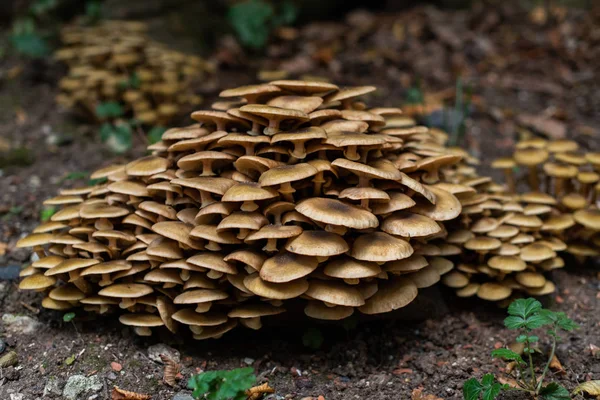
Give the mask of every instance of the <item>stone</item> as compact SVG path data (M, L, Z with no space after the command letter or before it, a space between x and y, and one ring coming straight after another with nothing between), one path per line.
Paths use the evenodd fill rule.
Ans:
M160 357L160 353L168 357L174 361L178 363L180 362L180 353L175 349L165 344L159 343L160 344L153 345L148 348L148 357L154 361L162 364L162 361Z
M87 392L96 392L102 389L103 385L97 375L93 375L89 377L82 375L74 375L69 377L66 383L62 393L63 397L67 400L76 400L81 399L81 395Z
M252 365L253 364L255 360L251 358L247 357L243 359L243 362L248 365Z
M173 400L194 400L192 396L188 393L180 392L178 393L176 393L172 399Z
M11 394L10 396L10 400L25 400L24 394Z
M43 397L52 396L60 396L62 393L62 385L60 381L57 377L52 376L48 380L44 388L43 395Z
M42 325L40 322L35 319L28 316L8 314L4 314L2 317L2 320L5 325L7 330L12 333L32 334L38 331Z

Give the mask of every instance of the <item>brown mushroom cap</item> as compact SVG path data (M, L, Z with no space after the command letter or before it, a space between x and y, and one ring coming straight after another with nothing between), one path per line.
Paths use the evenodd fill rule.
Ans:
M489 259L487 265L495 269L508 272L519 271L524 271L527 267L526 263L521 259L519 257L507 255L497 255L499 256L494 256Z
M584 226L585 227L595 231L600 231L600 210L596 209L585 209L579 210L572 215L576 222Z
M497 283L487 282L482 284L481 284L477 291L477 296L482 299L490 301L498 301L503 300L509 297L512 293L512 289L504 285Z
M552 258L556 257L556 252L549 247L543 244L537 243L531 243L521 249L519 256L523 261L530 262L538 262L546 260Z
M277 255L266 260L260 269L260 276L265 282L280 283L285 283L307 276L316 269L318 265L318 261L316 257L301 255L288 252L282 252Z
M359 307L360 311L365 314L377 314L389 312L404 307L414 300L418 294L418 290L415 284L410 279L398 277L390 280L381 284L377 292L367 300L363 306Z
M34 274L29 276L28 276L21 280L19 284L19 289L24 290L42 290L53 286L57 282L56 278L51 276L47 276L43 274Z
M269 299L282 300L294 298L299 296L306 292L309 287L309 283L303 278L297 279L289 282L281 283L277 283L267 282L261 279L257 272L246 277L243 282L247 289L256 295Z
M103 296L109 297L126 298L139 298L153 293L152 287L148 285L136 283L118 283L106 287L98 292L98 295Z
M409 238L414 237L423 237L433 235L438 233L442 230L439 224L432 219L426 216L409 212L410 211L398 211L385 218L382 224L381 229L385 232L390 234Z
M410 257L413 254L414 250L408 242L402 239L394 237L384 232L374 232L361 235L354 241L350 255L357 260L379 262L381 263L391 261L395 261Z
M363 209L343 202L338 200L326 198L311 198L302 201L296 205L296 211L312 220L326 224L342 226L357 229L364 229L377 227L379 224L377 217L371 213Z
M340 282L332 281L328 281L312 280L308 289L305 293L305 295L313 299L319 300L329 304L356 307L361 306L366 303L359 290L353 287Z
M304 231L299 235L289 239L285 245L285 249L293 253L309 256L324 257L332 256L344 253L350 249L346 241L340 236L332 232L320 231Z

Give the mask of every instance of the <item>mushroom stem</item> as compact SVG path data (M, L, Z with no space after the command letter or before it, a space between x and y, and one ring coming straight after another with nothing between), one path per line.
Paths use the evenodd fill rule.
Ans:
M324 182L327 182L324 178L324 171L319 171L315 176L313 180L314 185L313 188L313 195L316 196L320 196L322 192L322 187Z
M243 211L247 212L251 212L255 211L260 207L253 201L244 201L241 206L240 209Z
M240 320L240 323L245 326L251 329L256 330L261 329L262 325L260 317L255 317L251 318L244 318Z
M110 274L106 273L101 275L101 279L98 284L102 287L110 285L112 282L112 280L110 278Z
M204 160L202 163L202 172L201 176L215 176L216 174L214 173L212 168L213 160Z
M263 129L264 134L268 136L272 136L276 134L280 131L279 126L281 121L278 119L271 119L273 120L269 120L269 126Z
M369 206L369 199L361 199L361 203L360 203L362 208L366 209L367 211L371 211L370 207Z
M266 252L276 252L278 251L277 244L277 239L275 238L268 238L267 241L266 245L262 249Z
M211 307L212 303L210 302L204 302L202 303L198 303L195 310L198 313L203 313L209 311Z
M554 196L558 198L559 197L561 196L564 190L565 179L557 177L556 179L555 177L554 188Z
M34 252L40 259L45 257L46 255L43 246L39 245L38 246L34 246L33 249Z
M167 205L171 205L173 202L173 193L171 191L167 191L166 194L165 204Z
M361 158L357 151L358 149L356 145L350 145L352 146L348 146L344 154L349 160L353 161L357 161Z
M539 189L539 183L540 185L537 169L535 166L530 166L528 169L528 180L530 187L531 191L538 191Z
M513 173L512 168L505 168L504 171L505 179L509 193L514 193L516 185L515 186L515 181Z
M80 272L79 270L69 271L69 281L73 283L76 287L84 293L89 293L90 291L90 287L89 285L84 279L80 277Z
M211 279L218 279L222 277L223 275L223 273L218 271L213 270L209 270L207 273L207 277Z
M221 249L220 245L216 242L212 241L208 241L208 242L205 246L206 249L212 251L220 251Z
M291 152L290 154L294 157L298 159L304 159L306 156L306 150L304 144L306 143L303 141L294 141L293 144L294 144L294 148Z
M339 225L335 225L327 224L324 229L326 230L324 231L335 233L342 236L347 232L347 228L343 226Z
M140 336L151 336L152 332L150 328L146 327L135 327L134 330L135 333Z
M206 191L200 190L201 201L201 205L200 208L203 208L211 204L215 203L215 201L212 197L211 193Z
M278 192L282 195L284 200L290 202L294 203L293 193L297 191L292 187L291 182L286 182L281 184L279 189Z
M240 228L237 236L236 237L241 240L243 240L247 237L250 232L251 231L247 228Z
M251 128L247 133L252 136L258 136L261 134L260 130L261 126L257 121L253 121L252 124ZM246 154L248 155L252 155L247 152ZM246 150L248 151L248 147Z

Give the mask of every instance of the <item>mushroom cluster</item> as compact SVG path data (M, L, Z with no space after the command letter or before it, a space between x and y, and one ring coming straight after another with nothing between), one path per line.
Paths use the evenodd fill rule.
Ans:
M583 152L574 140L554 140L550 141L540 138L532 138L518 142L513 157L495 160L492 166L505 172L506 181L509 192L514 193L517 180L512 169L519 166L527 170L526 181L532 196L545 199L543 203L547 206L547 210L541 214L544 221L545 229L550 230L559 238L567 242L566 251L582 261L588 257L600 255L600 210L598 209L600 197L600 153Z
M89 118L97 118L96 111L97 105L104 102L117 102L122 105L126 113L142 123L150 125L165 125L174 117L190 110L201 102L201 97L193 92L194 83L212 70L211 65L199 57L182 53L171 49L148 38L146 34L147 26L140 22L107 20L93 26L74 25L63 28L60 35L65 46L55 52L55 58L68 66L68 74L59 81L60 92L56 98L57 102L66 108L76 111Z
M150 334L150 328L164 325L174 333L178 324L187 325L197 339L218 337L239 324L252 329L260 329L262 317L278 314L299 304L310 318L338 321L355 313L376 314L391 312L412 302L420 289L433 285L454 268L446 257L458 254L461 247L445 243L445 222L459 217L462 206L456 195L471 191L471 186L449 183L442 172L461 160L462 156L445 148L446 134L416 125L396 108L369 108L358 98L375 90L373 86L341 88L331 83L285 80L223 91L211 110L193 112L192 117L198 124L166 131L159 142L148 147L151 154L125 165L111 165L95 172L91 178L107 180L95 186L64 190L44 203L62 207L54 216L18 242L18 247L32 247L40 258L24 271L20 288L45 292L43 307L61 310L81 305L87 310L102 313L123 308L120 321L143 335Z

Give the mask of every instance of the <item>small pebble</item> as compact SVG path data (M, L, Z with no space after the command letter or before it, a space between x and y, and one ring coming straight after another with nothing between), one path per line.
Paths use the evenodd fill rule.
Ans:
M253 364L255 360L251 358L247 358L249 357L243 359L243 362L248 365L252 365Z
M0 354L1 354L5 351L6 347L6 343L1 339L0 340Z

